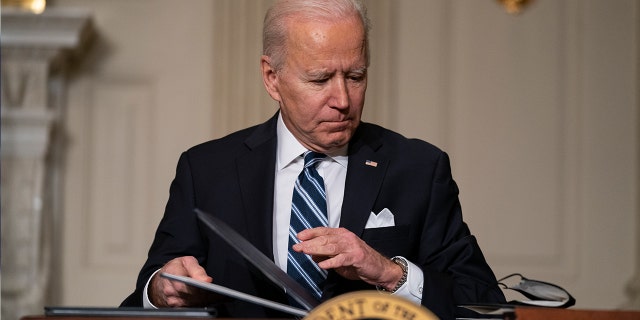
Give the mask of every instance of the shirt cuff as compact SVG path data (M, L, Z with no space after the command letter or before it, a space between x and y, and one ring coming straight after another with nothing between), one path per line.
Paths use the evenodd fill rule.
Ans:
M403 257L399 257L406 261L408 265L407 276L407 280L401 287L396 290L393 294L407 299L419 305L421 304L424 281L424 275L422 270L416 265L409 261Z
M148 293L148 287L152 278L153 278L156 273L160 271L160 269L157 269L149 278L146 283L143 292L143 306L144 308L153 309L157 309L159 308L152 304L149 298Z

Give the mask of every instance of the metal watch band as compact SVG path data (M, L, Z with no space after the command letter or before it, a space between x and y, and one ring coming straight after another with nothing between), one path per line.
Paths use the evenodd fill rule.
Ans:
M380 286L375 286L378 290L387 292L394 293L405 283L406 283L408 276L408 263L406 259L402 257L398 256L396 256L390 259L390 260L401 267L403 271L403 274L401 278L396 285L392 290L388 290Z
M390 293L395 293L400 287L406 283L408 276L408 262L402 257L397 256L390 259L392 261L397 264L402 268L403 272L403 274L401 278L398 282L394 289Z

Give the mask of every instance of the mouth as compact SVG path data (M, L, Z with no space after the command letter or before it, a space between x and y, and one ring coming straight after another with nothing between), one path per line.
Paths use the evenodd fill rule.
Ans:
M343 125L347 125L351 123L351 119L340 119L338 120L331 120L323 121L322 123L334 126L336 125L338 126Z
M345 118L347 119L324 121L322 123L326 129L327 127L329 132L341 132L349 130L352 126L352 122L353 120L349 118Z
M326 120L322 122L331 123L348 123L352 121L352 119L350 118L340 118L342 119L330 120Z

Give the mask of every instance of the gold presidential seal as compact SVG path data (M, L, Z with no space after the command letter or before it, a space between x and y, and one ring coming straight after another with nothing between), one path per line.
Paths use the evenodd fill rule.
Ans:
M340 320L373 319L404 320L439 320L436 316L426 308L418 305L408 300L386 293L374 291L359 291L341 295L333 298L321 304L312 310L304 319L307 320Z

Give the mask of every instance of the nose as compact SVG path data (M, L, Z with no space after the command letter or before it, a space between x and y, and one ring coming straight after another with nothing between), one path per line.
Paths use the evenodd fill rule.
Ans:
M341 109L346 109L349 105L349 95L347 83L346 79L342 78L336 78L333 84L331 91L331 95L330 106L334 108Z

